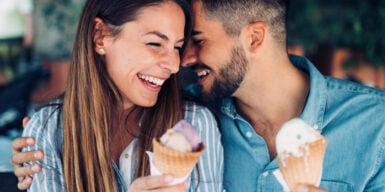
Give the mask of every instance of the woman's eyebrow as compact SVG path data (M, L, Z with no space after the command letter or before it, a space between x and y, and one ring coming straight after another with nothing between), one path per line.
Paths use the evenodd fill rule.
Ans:
M153 35L157 36L162 39L168 41L169 39L166 35L158 31L152 31L145 34L146 35Z
M145 34L146 35L153 35L157 36L162 39L166 41L170 41L169 40L168 36L158 31L152 31ZM186 40L183 38L177 41L178 42L183 42Z

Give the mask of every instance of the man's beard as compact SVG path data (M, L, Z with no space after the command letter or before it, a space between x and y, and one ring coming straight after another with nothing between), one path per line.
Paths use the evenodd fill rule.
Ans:
M239 87L244 78L247 68L248 63L246 57L244 50L239 46L233 46L232 51L231 60L221 68L220 67L219 76L215 78L211 90L208 92L202 92L201 96L203 100L207 102L216 101L223 98L232 96Z

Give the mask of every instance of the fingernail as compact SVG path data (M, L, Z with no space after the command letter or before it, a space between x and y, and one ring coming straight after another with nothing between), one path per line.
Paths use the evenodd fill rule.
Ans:
M31 170L35 172L39 171L39 167L37 165L33 165L31 169L33 169Z
M36 152L35 154L34 152L34 157L37 158L42 158L42 154L40 152Z
M309 188L305 185L299 185L297 188L297 192L309 192Z
M173 177L172 177L168 175L166 177L165 175L165 180L168 184L169 183L173 181Z
M29 144L33 144L34 142L35 141L31 138L29 138L25 141Z

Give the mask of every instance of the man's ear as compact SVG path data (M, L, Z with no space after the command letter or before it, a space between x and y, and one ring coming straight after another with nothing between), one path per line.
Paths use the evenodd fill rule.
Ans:
M96 17L94 20L93 38L93 41L95 45L95 47L94 47L96 52L100 53L100 50L103 49L104 49L104 40L103 42L104 36L105 24L101 18Z
M263 43L264 42L267 29L267 26L265 22L262 22L258 21L250 24L249 25L246 30L248 39L248 49L252 52L254 52L258 50L258 48L260 48Z

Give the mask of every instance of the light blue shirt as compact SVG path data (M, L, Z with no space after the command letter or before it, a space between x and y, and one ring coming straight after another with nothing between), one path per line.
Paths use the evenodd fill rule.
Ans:
M61 111L58 106L52 105L41 109L40 111L35 113L25 129L23 133L23 137L34 137L36 140L36 145L24 149L24 151L37 150L42 150L46 154L42 160L27 163L24 165L39 164L42 166L42 171L33 175L33 181L28 191L46 192L65 191L64 185L62 157L62 146L63 141L62 130L62 125L59 120ZM198 163L198 167L196 166L189 177L190 187L187 191L210 192L217 192L222 191L223 171L223 149L220 142L221 138L215 119L211 112L206 108L191 102L186 102L185 109L185 119L193 125L197 129L206 148ZM121 191L126 192L130 183L126 183L122 173L117 165L113 163L114 168L120 192ZM55 103L62 103L59 100Z
M323 172L320 187L332 192L357 192L361 191L380 192L385 192L385 92L346 81L323 76L306 58L291 56L290 58L297 68L300 68L308 73L310 77L310 90L304 110L300 117L311 125L316 125L321 132L328 140L327 148L323 166ZM251 125L237 113L233 98L223 99L219 116L221 126L222 140L225 152L225 164L224 187L229 192L282 192L283 188L272 173L278 169L277 159L270 161L267 145L262 137L256 134Z

